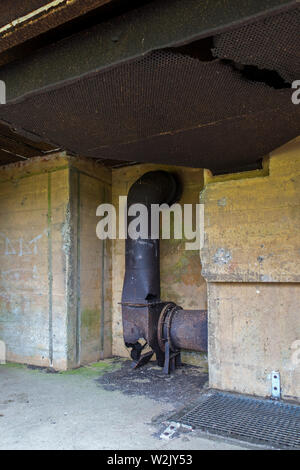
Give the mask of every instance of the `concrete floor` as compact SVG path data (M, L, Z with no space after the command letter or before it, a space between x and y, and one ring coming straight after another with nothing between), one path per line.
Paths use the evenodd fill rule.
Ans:
M160 440L159 435L165 427L164 421L175 409L174 403L158 399L154 399L142 394L127 393L121 389L109 390L107 386L107 377L123 367L123 361L107 360L78 370L61 373L48 373L44 370L30 369L25 366L10 364L0 365L0 427L1 431L0 449L98 449L102 450L139 449L161 450L166 449L182 450L203 449L241 449L247 447L243 444L233 443L217 438L207 438L195 431L182 434L170 441ZM136 379L138 390L145 379Z

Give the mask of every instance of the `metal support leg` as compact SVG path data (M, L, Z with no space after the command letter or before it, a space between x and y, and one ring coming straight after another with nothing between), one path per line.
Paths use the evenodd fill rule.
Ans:
M166 341L165 346L165 359L163 371L166 374L170 374L170 373L175 371L175 369L181 365L181 360L180 351L173 352L170 350L170 346L168 341Z

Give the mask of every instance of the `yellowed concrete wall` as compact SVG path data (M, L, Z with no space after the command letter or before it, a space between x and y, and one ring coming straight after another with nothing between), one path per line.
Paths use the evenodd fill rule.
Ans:
M210 382L211 386L221 389L230 390L262 396L270 396L270 371L279 371L281 376L282 390L285 398L300 398L300 362L298 366L294 363L296 341L300 339L299 313L300 303L300 284L292 283L273 284L269 283L209 283L208 287L210 324L209 329L209 362Z
M185 240L172 240L161 240L161 296L163 300L171 300L187 309L205 309L207 305L206 283L201 274L201 266L198 251L185 251ZM148 171L162 169L177 173L183 184L183 193L180 204L199 204L199 193L203 187L203 170L170 166L142 164L113 170L112 179L112 198L114 205L118 208L118 196L126 196L132 184L142 175ZM128 352L124 345L123 338L121 308L120 304L123 284L125 265L125 240L114 240L113 245L112 269L113 301L113 354L128 357ZM185 353L184 358L186 362L200 363L204 359L201 355Z
M15 164L0 168L0 339L6 343L7 353L7 360L45 366L52 365L56 368L66 368L67 364L66 351L67 351L66 336L67 325L66 318L66 301L64 287L64 271L65 259L61 228L65 220L68 197L68 176L67 161L64 157L41 158L31 163Z
M111 281L110 246L96 238L96 208L102 201L111 199L111 174L109 170L87 160L71 158L62 153L53 156L37 158L32 161L0 167L0 340L5 341L7 349L7 360L43 366L52 366L56 369L64 369L107 356L111 354Z
M79 285L78 289L77 304L79 319L79 335L77 339L79 351L77 353L81 364L92 362L111 355L111 242L107 240L103 241L98 239L96 235L96 227L99 220L96 215L96 208L103 203L111 202L111 170L85 159L76 158L71 161L72 168L71 173L71 179L75 197L73 203L77 202L76 217L73 224L77 226L77 259L78 267L77 272L78 276L77 281Z
M300 142L297 140L271 154L269 164L262 172L237 175L218 178L209 177L201 198L205 208L205 236L201 257L204 275L208 281L209 315L209 359L210 385L216 388L266 396L270 395L270 374L273 369L281 373L283 397L300 398L300 364L295 363L295 347L300 338Z

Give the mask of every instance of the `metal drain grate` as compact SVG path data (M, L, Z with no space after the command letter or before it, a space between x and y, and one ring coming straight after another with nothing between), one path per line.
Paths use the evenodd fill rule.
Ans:
M259 444L263 444L277 448L294 449L300 449L300 406L270 400L258 399L225 393L216 391L211 391L202 395L195 406L171 418L173 420L192 427L194 429L200 429L207 432Z

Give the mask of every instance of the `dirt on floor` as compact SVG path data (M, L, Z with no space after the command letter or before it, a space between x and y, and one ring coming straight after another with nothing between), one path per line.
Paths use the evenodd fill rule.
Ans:
M119 369L107 372L95 380L99 385L107 391L119 391L127 395L133 396L137 395L146 397L157 401L171 404L175 407L179 407L183 406L197 398L203 389L208 387L208 375L206 370L202 367L198 367L184 364L171 374L167 375L163 373L162 368L153 363L149 363L141 368L133 369L131 361L124 361Z

